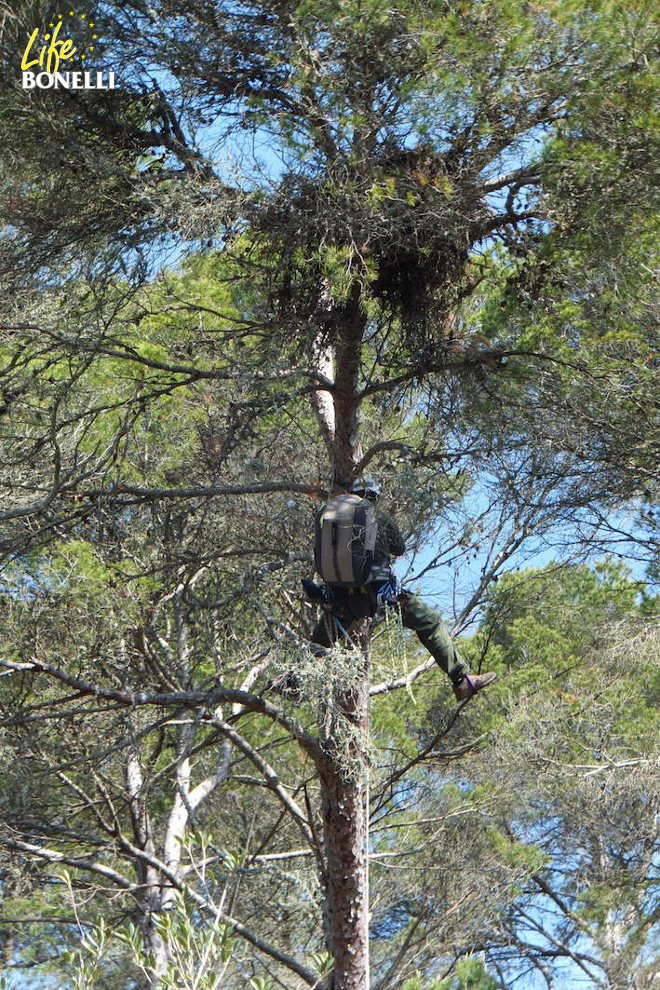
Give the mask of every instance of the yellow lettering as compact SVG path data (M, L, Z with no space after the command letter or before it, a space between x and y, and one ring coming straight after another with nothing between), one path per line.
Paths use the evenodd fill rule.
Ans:
M46 71L51 74L51 59L54 55L54 68L52 71L56 72L59 64L59 54L57 50L57 46L63 43L57 41L57 35L63 23L59 22L53 32L47 54L47 60Z
M28 55L31 47L38 32L38 28L36 28L31 36L27 46L23 55L21 66L23 70L27 70L30 66L38 64L38 60L36 59L30 62L27 62Z
M43 46L39 58L32 61L27 61L31 48L38 33L38 27L32 34L24 53L21 65L23 71L36 64L43 68L44 64L44 58L46 58L46 69L47 73L57 72L60 60L72 58L76 51L71 40L58 41L57 36L62 26L61 20L56 26L50 39L49 47ZM51 71L51 63L53 63L53 67Z

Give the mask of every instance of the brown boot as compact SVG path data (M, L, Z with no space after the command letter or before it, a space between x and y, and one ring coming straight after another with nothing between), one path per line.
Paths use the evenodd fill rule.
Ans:
M495 680L497 675L493 672L488 672L483 674L465 674L460 681L454 684L453 691L456 698L459 702L466 701L479 691L484 688Z

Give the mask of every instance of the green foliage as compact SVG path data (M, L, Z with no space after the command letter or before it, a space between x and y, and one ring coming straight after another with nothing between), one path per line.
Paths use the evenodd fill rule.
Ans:
M548 863L548 857L537 847L532 844L512 841L509 837L493 828L490 832L490 838L496 851L503 861L515 867L524 872L535 873Z
M250 984L251 990L272 990L273 986L273 982L265 978L260 977L256 977L251 979Z
M173 990L215 990L223 985L224 974L230 961L236 952L237 944L226 925L206 921L201 923L181 897L175 897L170 910L157 921L156 929L166 948L168 960L166 971L158 973L159 986ZM62 960L70 977L71 990L91 990L98 987L103 969L108 966L109 958L120 946L128 950L133 966L151 981L154 975L154 961L145 949L143 937L132 923L122 930L109 933L102 919L96 928L82 936L80 950L65 953ZM260 986L267 990L267 983Z
M455 971L451 976L426 982L419 975L403 983L402 990L497 990L501 985L488 974L482 959L475 957L469 957L460 961L456 964Z

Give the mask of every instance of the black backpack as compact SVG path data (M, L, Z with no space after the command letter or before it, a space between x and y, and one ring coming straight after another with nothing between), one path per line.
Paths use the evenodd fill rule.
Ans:
M354 494L343 494L331 498L316 516L314 553L316 568L325 583L337 587L359 587L365 584L372 570L378 526L374 507L371 502Z

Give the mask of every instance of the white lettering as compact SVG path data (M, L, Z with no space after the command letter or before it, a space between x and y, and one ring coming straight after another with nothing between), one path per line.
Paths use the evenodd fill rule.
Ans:
M29 89L35 88L44 89L111 89L115 89L115 72L109 72L105 81L103 72L57 72L53 73L43 72L36 74L28 70L22 72L22 89Z

